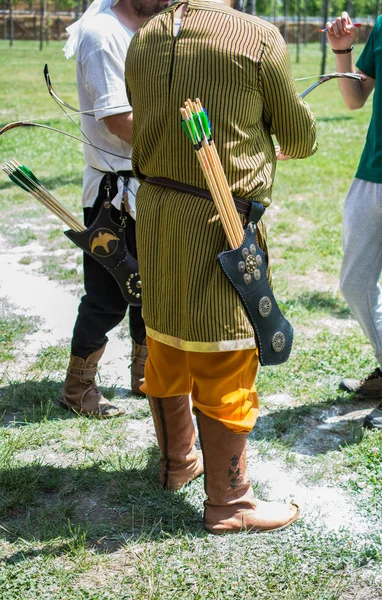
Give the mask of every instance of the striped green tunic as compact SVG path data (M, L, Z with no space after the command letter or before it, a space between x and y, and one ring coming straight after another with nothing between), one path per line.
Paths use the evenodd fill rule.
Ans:
M251 197L269 206L276 161L272 133L276 136L283 152L295 158L309 157L316 150L315 121L308 107L300 98L292 78L286 46L276 27L255 17L241 13L215 1L189 0L178 34L174 37L174 15L181 3L177 3L148 21L135 35L130 45L126 62L126 84L134 115L133 142L133 168L137 177L164 177L203 188L207 187L193 148L181 128L179 110L187 99L200 98L210 117L213 135L232 193L237 196ZM142 183L137 196L137 244L142 284L143 314L149 336L172 346L192 351L211 352L255 347L254 333L239 298L218 265L217 256L227 245L223 229L213 203L195 196Z

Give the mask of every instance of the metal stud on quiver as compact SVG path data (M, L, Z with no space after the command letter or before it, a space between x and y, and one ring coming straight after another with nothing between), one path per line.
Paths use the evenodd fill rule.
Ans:
M266 259L265 254L259 247L256 240L256 223L249 223L246 229L243 243L238 248L219 253L218 260L221 267L240 297L246 310L249 319L255 331L259 354L259 360L262 365L276 365L285 362L288 358L292 349L293 337L293 328L280 311L269 284L266 274Z

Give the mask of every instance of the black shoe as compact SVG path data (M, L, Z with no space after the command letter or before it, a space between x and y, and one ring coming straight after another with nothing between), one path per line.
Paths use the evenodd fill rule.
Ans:
M382 396L382 372L379 367L368 376L364 379L360 380L346 378L341 381L339 385L339 388L345 391L373 397L376 396Z
M371 429L378 429L382 430L382 403L380 403L370 414L365 417L363 424L364 427Z

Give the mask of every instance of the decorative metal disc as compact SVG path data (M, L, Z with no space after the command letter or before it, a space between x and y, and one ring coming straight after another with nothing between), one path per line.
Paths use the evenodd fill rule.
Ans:
M254 279L258 281L260 279L261 275L261 273L259 269L255 269L253 273L253 275Z
M138 299L141 297L141 293L142 283L140 279L140 276L138 272L134 273L131 273L125 283L128 293L133 296L133 297Z
M248 248L244 247L242 250L242 252L241 252L244 259L249 255L249 251Z
M269 297L265 296L260 299L259 304L258 311L259 309L260 316L264 317L268 317L270 314L272 310L272 303Z
M262 263L262 257L260 255L256 255L256 262L259 267Z
M285 337L283 333L281 332L276 332L272 338L272 343L271 341L272 348L275 352L279 353L280 352L284 349L285 345Z
M257 254L256 253L256 246L253 244L251 244L250 247L250 253L253 255Z
M245 271L245 263L242 261L241 260L238 264L237 268L238 268L239 273L244 273Z
M253 255L249 255L246 259L245 263L246 271L249 273L253 273L255 270L257 265L255 257Z
M245 284L249 284L251 281L251 275L249 273L245 273L243 277L244 281Z

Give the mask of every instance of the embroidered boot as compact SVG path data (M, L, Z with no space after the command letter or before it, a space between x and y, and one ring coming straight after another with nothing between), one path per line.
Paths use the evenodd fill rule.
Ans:
M157 439L161 454L160 483L164 489L173 490L179 489L203 473L203 464L197 453L195 446L195 430L192 418L188 394L166 398L159 398L148 396L149 403L154 423Z
M148 351L145 339L141 345L137 344L133 339L132 341L132 352L131 359L132 357L131 368L131 389L133 394L141 396L146 395L140 391L140 387L144 382L144 369L146 361L148 355Z
M85 360L79 357L71 355L60 403L63 407L70 409L79 414L101 418L109 418L119 416L126 412L113 405L103 397L101 393L97 388L95 383L95 379L98 363L103 354L106 344L103 347L93 353Z
M296 520L299 514L299 507L295 504L287 504L275 502L266 502L255 499L247 472L246 459L246 450L247 434L235 434L219 421L212 419L197 411L197 419L203 455L205 471L204 480L206 493L208 497L205 503L204 520L206 529L213 534L235 533L243 531L253 532L279 530L287 527Z

